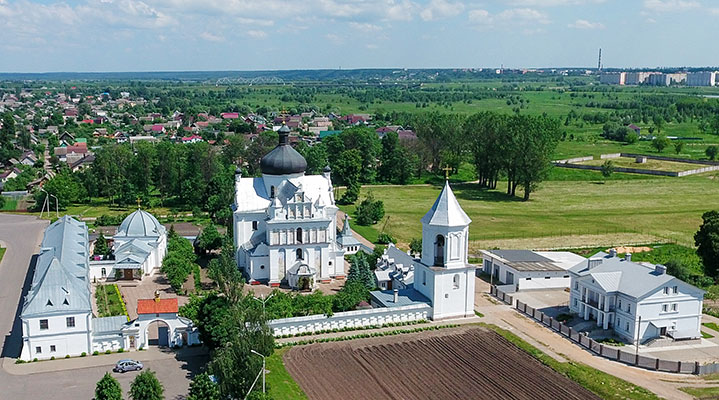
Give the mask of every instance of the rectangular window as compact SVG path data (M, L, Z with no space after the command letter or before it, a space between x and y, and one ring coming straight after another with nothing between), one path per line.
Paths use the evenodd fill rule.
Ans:
M549 276L545 276L545 279L551 279L551 277Z
M622 306L621 299L618 299L618 304L617 306L620 310Z
M631 314L631 304L627 304L626 312Z
M38 346L36 348L36 354L40 354L42 353L41 348L42 347Z
M50 345L50 352L56 352L56 346L54 345Z
M75 327L75 318L73 317L67 317L66 320L66 325L68 328L72 328Z
M621 326L621 322L620 318L616 318L616 322L617 326Z
M528 281L533 280L531 279L533 278L529 277L525 279Z
M663 292L666 295L670 294L669 293L669 287L664 287Z
M673 293L676 294L678 293L678 286L673 286Z
M663 312L667 312L668 310L668 306L667 304L663 304L662 306L662 310Z
M254 231L258 230L258 221L252 221L252 230Z
M40 329L43 330L47 330L49 326L48 324L48 320L46 319L41 319L40 322Z
M627 321L625 328L625 329L628 333L629 329L629 324Z
M574 302L574 307L577 307L578 303L578 301L575 297Z
M672 306L672 311L675 312L678 310L678 305L677 303L673 303Z
M575 282L574 289L577 290L579 289L578 282Z

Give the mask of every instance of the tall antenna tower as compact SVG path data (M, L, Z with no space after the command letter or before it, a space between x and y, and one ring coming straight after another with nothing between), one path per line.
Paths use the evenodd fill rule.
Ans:
M598 65L597 68L600 73L602 69L602 63L601 59L602 55L602 50L603 49L599 48L598 63Z

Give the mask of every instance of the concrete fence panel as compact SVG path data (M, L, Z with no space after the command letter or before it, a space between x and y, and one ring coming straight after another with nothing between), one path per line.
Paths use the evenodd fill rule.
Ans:
M551 324L552 329L556 331L560 331L561 329L562 324L558 321L552 319Z
M635 354L622 351L619 351L619 358L618 356L619 361L623 362L628 364L635 365L636 361L636 357Z
M602 348L601 355L608 358L615 360L618 360L619 356L619 350L610 346L603 346Z
M571 328L563 324L561 324L560 327L560 333L565 336L568 337L570 336L570 332Z
M579 344L586 348L590 348L591 344L591 339L585 335L580 335L579 342Z
M659 371L670 372L680 372L680 363L677 361L670 361L658 359L657 362L657 368Z
M602 154L600 155L600 159L613 159L622 157L622 154L620 153L613 153L609 154Z
M648 369L656 369L657 360L656 358L639 355L637 359L637 366Z
M591 339L590 340L590 345L589 347L594 353L599 354L601 355L602 351L602 344L598 342Z
M580 333L572 328L570 326L569 331L569 338L574 341L577 342L579 342L581 337Z

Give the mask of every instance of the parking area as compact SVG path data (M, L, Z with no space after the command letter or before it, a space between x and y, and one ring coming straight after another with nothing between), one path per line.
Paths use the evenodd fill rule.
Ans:
M532 290L520 291L512 294L515 300L518 300L533 308L538 309L547 315L555 318L560 314L569 312L568 308L569 300L569 292L562 289L549 289L545 290Z

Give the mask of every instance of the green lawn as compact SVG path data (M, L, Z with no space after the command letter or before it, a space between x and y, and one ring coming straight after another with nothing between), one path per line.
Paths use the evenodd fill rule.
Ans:
M719 399L719 387L683 387L679 389L692 396L696 399Z
M719 325L713 322L704 322L706 323L702 323L702 325L716 332L719 332Z
M283 347L285 348L275 349L273 354L266 359L266 368L268 372L266 377L269 394L275 399L292 400L303 400L308 398L299 386L292 378L286 370L284 366L283 359L284 354L292 348L290 347Z
M572 362L560 362L550 357L512 333L493 325L485 324L480 324L497 332L509 341L541 362L559 373L576 382L604 399L630 399L634 400L655 399L660 399L655 394L643 388L601 371L580 363Z
M715 338L713 337L715 336L710 334L705 332L706 331L701 331L702 337L703 338L707 339L711 338Z
M15 199L5 198L5 200L2 208L0 208L0 211L15 211L17 208L18 201Z
M693 236L701 224L701 215L719 203L719 184L706 175L693 177L626 180L613 180L605 182L581 181L550 181L542 183L527 203L515 197L508 197L504 192L503 182L497 190L483 190L472 184L454 185L453 190L462 207L473 221L470 227L470 246L472 250L505 246L509 239L527 239L525 247L540 246L544 248L564 248L645 243L672 242L693 247ZM413 238L421 238L421 218L430 208L441 190L440 186L380 186L364 187L360 196L362 199L370 189L375 198L384 201L385 219L370 227L352 226L361 234L373 230L368 236L371 241L383 227L405 247ZM575 244L567 240L580 235L593 235L607 240L594 243L587 239ZM354 213L355 206L340 206L345 212ZM540 245L536 238L545 238Z
M0 262L1 262L6 251L6 249L4 248L0 248Z
M118 294L116 285L112 284L106 284L104 285L97 285L95 294L99 317L104 317L124 315L126 314L124 303Z

